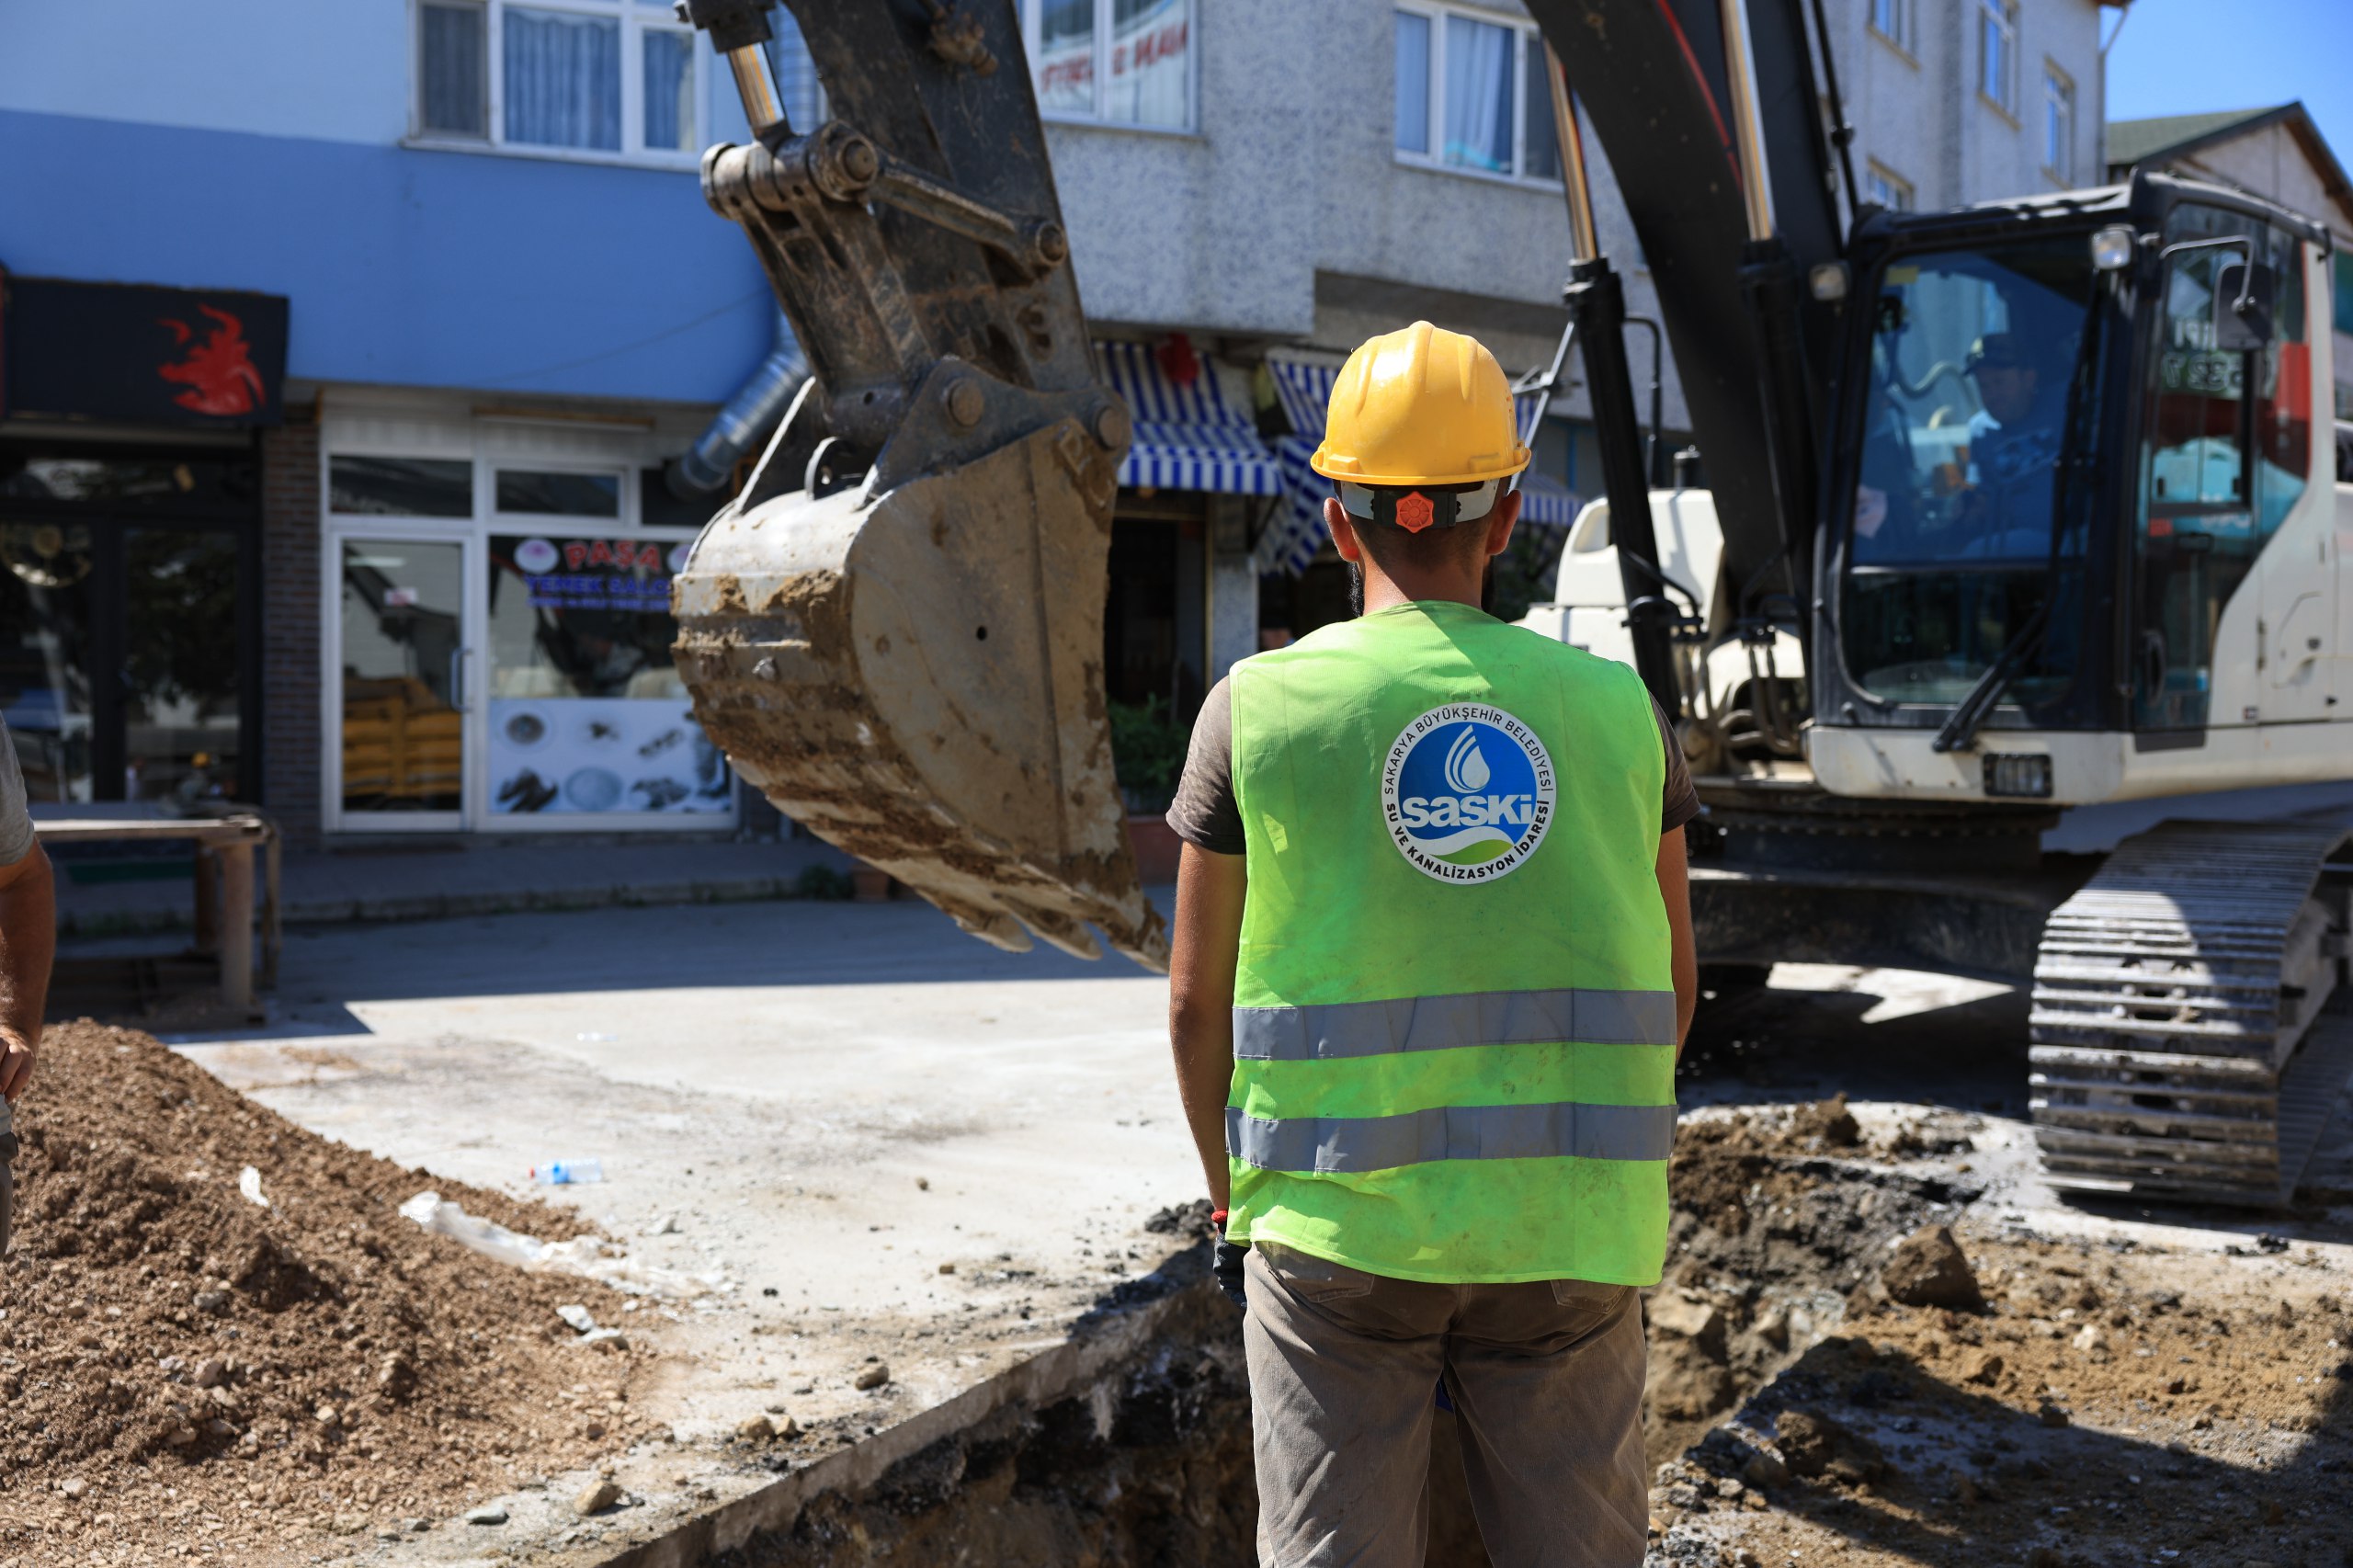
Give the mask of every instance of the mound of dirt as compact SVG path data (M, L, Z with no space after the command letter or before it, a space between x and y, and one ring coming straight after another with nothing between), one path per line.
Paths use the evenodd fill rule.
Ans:
M242 1563L302 1559L327 1535L399 1528L532 1476L585 1463L631 1437L627 1398L642 1351L582 1347L554 1309L582 1302L601 1321L620 1322L620 1299L589 1281L520 1274L401 1219L395 1206L426 1187L517 1231L563 1239L583 1229L572 1214L435 1179L320 1138L238 1096L145 1034L84 1022L51 1030L33 1092L19 1107L18 1212L13 1254L0 1267L0 1563L59 1562L69 1539L120 1543L142 1562L204 1546ZM267 1208L240 1193L241 1173L256 1169Z
M1813 1105L1688 1118L1678 1130L1670 1176L1673 1207L1665 1278L1649 1300L1650 1352L1646 1396L1646 1446L1654 1464L1680 1452L1718 1416L1853 1308L1869 1303L1880 1260L1895 1239L1949 1218L1974 1197L1974 1189L1943 1180L1857 1163L1846 1133L1855 1123L1842 1098Z

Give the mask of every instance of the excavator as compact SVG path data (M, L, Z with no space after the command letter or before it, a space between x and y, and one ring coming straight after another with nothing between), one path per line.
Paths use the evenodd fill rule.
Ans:
M2341 544L2353 526L2325 421L2332 387L2326 231L2257 198L2164 176L1937 213L1891 212L1859 199L1821 0L1526 0L1546 42L1569 209L1568 335L1529 389L1556 394L1577 355L1599 439L1605 492L1571 530L1554 594L1525 624L1631 664L1674 721L1709 813L1693 844L1701 959L1724 974L1802 958L2031 977L2031 1116L2052 1185L2077 1193L2275 1205L2290 1194L2353 1062L2353 1016L2331 1003L2346 974L2353 830L2331 819L2160 823L2097 858L2042 852L2064 808L2353 776L2353 656ZM985 941L1165 963L1165 931L1137 882L1109 753L1101 645L1110 506L1131 422L1091 356L1015 7L1002 0L793 1L829 107L823 124L790 125L767 68L765 0L679 0L732 70L754 140L705 153L704 194L754 244L813 372L738 494L705 528L675 584L679 665L706 733L787 815L903 881ZM1624 344L1625 284L1599 245L1582 138L1588 123L1611 165L1652 276L1706 477L1654 486Z

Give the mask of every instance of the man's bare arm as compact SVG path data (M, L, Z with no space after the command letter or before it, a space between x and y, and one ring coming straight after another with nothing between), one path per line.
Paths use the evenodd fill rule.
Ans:
M22 858L0 868L0 1096L14 1104L29 1081L34 1054L38 1049L55 944L55 915L52 870L44 851L37 842Z
M1225 1117L1233 1071L1232 1011L1246 883L1245 858L1207 851L1187 842L1181 850L1170 968L1170 1031L1180 1096L1214 1207L1226 1208L1230 1196L1225 1148Z
M1677 1000L1677 1057L1695 1015L1699 994L1696 946L1689 906L1684 828L1679 826L1662 835L1655 868L1656 877L1668 918L1671 936L1671 970Z

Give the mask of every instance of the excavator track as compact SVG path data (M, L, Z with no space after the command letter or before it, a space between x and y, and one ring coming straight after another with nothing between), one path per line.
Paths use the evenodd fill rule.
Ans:
M2353 829L2333 824L2166 823L2121 844L2096 876L2049 917L2038 954L2030 1009L2031 1115L2049 1180L2063 1191L2269 1206L2288 1201L2353 1065L2353 1009L2336 991L2344 974L2348 910L2343 864Z

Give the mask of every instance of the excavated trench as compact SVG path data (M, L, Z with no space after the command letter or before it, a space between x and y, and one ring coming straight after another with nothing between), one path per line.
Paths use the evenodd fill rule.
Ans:
M1255 1514L1248 1400L1237 1317L1205 1277L1205 1246L1186 1252L1104 1303L1075 1329L1064 1369L948 1413L936 1436L869 1474L842 1456L838 1475L796 1474L754 1504L618 1559L615 1568L832 1568L877 1563L1014 1562L1112 1568L1252 1562ZM1650 1463L1673 1458L1870 1298L1879 1260L1898 1237L1949 1219L1976 1194L1949 1182L1859 1163L1860 1135L1842 1102L1688 1120L1678 1142L1667 1278L1650 1297L1651 1385L1645 1408ZM1483 1564L1449 1421L1442 1413L1433 1449L1430 1563Z

